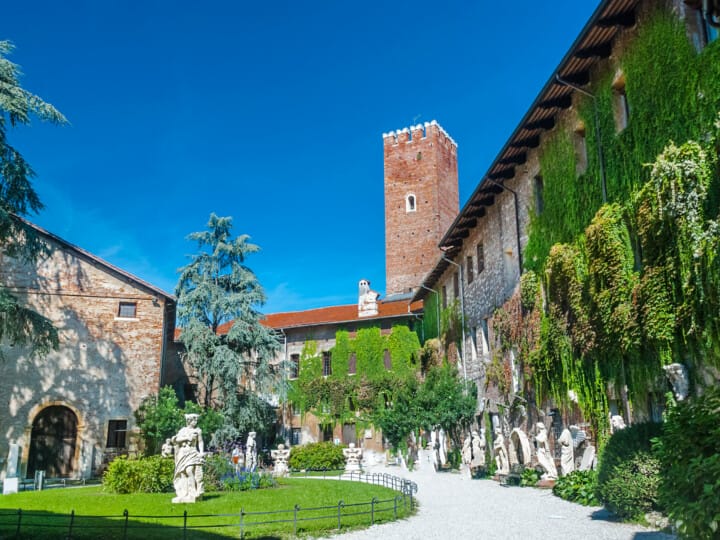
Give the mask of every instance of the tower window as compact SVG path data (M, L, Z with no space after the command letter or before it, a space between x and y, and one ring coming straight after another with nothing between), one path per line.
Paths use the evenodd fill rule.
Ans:
M409 194L407 195L406 196L406 212L415 212L416 210L416 198L414 194Z

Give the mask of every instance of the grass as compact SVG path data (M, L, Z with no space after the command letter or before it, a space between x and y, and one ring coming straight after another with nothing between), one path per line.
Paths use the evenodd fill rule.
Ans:
M71 525L71 511L76 512L72 521L72 538L105 538L109 539L138 538L145 540L181 537L185 511L187 511L187 538L208 539L240 536L240 509L245 513L264 513L243 516L243 532L245 537L270 539L291 537L294 532L294 505L299 506L297 534L310 533L316 534L338 530L338 511L343 529L359 528L371 525L371 499L376 498L374 517L375 523L394 520L396 492L384 487L354 482L331 480L283 479L278 488L235 492L207 493L204 499L194 504L171 504L172 493L150 494L141 493L122 495L105 492L99 487L56 489L39 492L26 492L0 497L0 538L14 538L18 521L18 508L22 509L20 538L67 538ZM398 519L410 515L409 500L404 503L402 498L396 502ZM124 510L129 514L125 536ZM345 504L339 508L337 503L342 500Z

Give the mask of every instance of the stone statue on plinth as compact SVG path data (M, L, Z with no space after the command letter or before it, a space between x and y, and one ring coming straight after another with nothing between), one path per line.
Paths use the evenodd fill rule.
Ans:
M176 497L172 499L172 503L193 503L204 494L203 477L203 462L204 446L201 429L197 427L198 414L185 414L186 426L180 429L176 435L171 439L174 448L175 462L174 478L173 482L176 493Z
M286 449L284 444L279 444L277 450L271 450L271 456L274 463L273 476L285 476L289 473L288 461L290 454L290 449Z
M509 460L505 443L505 439L501 429L496 427L495 434L495 439L493 445L497 469L497 474L504 475L508 475L510 471Z
M574 471L575 467L574 458L574 453L573 438L570 429L565 428L557 441L561 446L561 460L560 464L561 468L561 472L563 476L567 475Z
M257 451L256 432L252 431L248 433L248 437L246 442L245 455L245 469L248 471L254 471L257 467Z
M346 460L345 472L361 471L360 461L362 457L362 448L356 448L355 443L350 443L348 447L342 450Z

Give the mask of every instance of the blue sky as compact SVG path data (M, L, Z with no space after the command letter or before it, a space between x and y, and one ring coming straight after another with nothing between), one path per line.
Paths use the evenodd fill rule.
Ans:
M31 220L68 240L172 293L179 269L196 247L184 237L205 227L210 213L233 217L236 234L248 234L263 250L247 259L269 295L264 312L290 311L357 301L357 280L366 277L381 294L385 289L382 133L436 119L458 143L461 207L599 3L595 0L518 1L514 2L425 1L297 2L68 0L62 1L10 2L1 9L0 38L13 41L17 49L10 59L23 67L23 86L58 107L71 123L63 128L36 123L10 131L9 138L36 170L35 186L47 208Z

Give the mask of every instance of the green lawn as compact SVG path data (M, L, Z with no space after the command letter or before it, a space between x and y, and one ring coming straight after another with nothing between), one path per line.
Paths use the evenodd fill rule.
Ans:
M26 492L0 497L0 538L14 538L17 530L18 510L22 508L20 538L67 538L71 527L71 511L76 512L72 522L72 538L140 538L147 540L158 538L183 538L184 511L187 511L187 538L207 539L240 536L241 508L244 513L265 512L261 515L243 515L243 534L247 538L284 538L294 535L294 505L299 506L297 528L298 534L338 530L338 501L344 501L340 513L342 529L370 526L371 499L376 498L374 513L375 522L393 520L395 516L395 498L399 493L386 488L355 482L331 480L283 479L278 488L237 492L208 493L203 500L194 504L173 505L170 501L174 493L113 495L97 487L55 489L38 492ZM397 500L397 516L401 518L410 515L409 500ZM123 513L128 510L127 537ZM318 507L334 506L330 509Z

